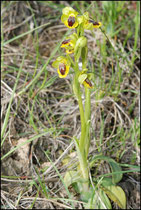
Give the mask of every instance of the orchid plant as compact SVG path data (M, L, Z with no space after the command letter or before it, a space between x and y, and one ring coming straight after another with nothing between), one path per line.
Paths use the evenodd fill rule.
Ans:
M90 144L90 134L91 112L90 93L93 89L92 78L92 73L88 72L87 64L88 60L88 52L87 39L84 34L85 30L92 30L95 28L99 28L102 26L101 22L93 21L89 16L88 12L86 12L82 15L79 15L77 11L70 7L65 7L62 11L61 21L65 24L65 26L71 29L76 29L76 33L69 35L62 43L60 47L65 49L66 56L59 56L52 64L53 67L57 69L58 74L60 78L65 78L69 73L70 66L74 69L73 86L73 91L78 102L80 112L81 128L81 135L79 140L74 135L73 140L74 140L78 157L79 163L76 170L68 170L64 177L64 182L68 188L71 184L79 194L82 201L86 202L85 208L104 209L102 208L111 209L112 207L109 198L113 201L117 203L120 208L126 208L126 197L124 192L122 188L116 185L122 178L121 166L111 158L101 155L97 155L91 158L90 161L88 157ZM96 178L90 179L89 174L90 170L94 165L97 160L104 160L108 162L111 169L111 177L103 177L100 179ZM85 106L83 106L82 99L82 95L81 88L85 88ZM79 69L79 64L81 58L82 64L82 70Z

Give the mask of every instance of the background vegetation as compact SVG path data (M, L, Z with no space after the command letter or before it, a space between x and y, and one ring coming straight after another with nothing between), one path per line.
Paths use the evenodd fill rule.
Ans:
M86 31L85 35L88 39L89 55L88 70L94 74L93 83L95 88L91 92L92 109L91 110L91 144L89 158L93 154L102 154L111 157L121 164L124 173L123 180L119 183L126 193L127 199L127 209L138 209L140 201L139 184L140 177L137 168L140 162L140 151L139 147L140 141L139 95L140 75L139 69L140 65L140 2L134 1L15 1L2 1L1 36L1 98L1 160L2 165L1 170L2 175L1 206L2 209L33 209L61 208L66 209L75 208L79 209L83 208L83 202L79 201L79 196L74 193L72 189L66 190L63 181L63 177L68 167L74 167L77 160L74 150L74 145L71 138L74 136L80 137L80 119L78 105L72 90L72 70L67 78L63 79L58 78L57 71L50 66L56 57L63 54L60 44L68 30L61 22L62 9L67 6L71 6L81 14L87 10L92 19L102 22L102 32L99 28L92 31ZM91 171L91 177L99 176L110 172L107 164L103 161L101 165L97 164ZM113 204L113 208L118 209L118 207ZM68 156L72 158L68 163Z

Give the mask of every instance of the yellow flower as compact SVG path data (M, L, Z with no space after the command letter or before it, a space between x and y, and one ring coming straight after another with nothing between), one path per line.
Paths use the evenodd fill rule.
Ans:
M69 59L68 61L65 57L61 56L57 58L52 64L53 67L56 68L57 68L57 72L58 72L60 78L64 78L68 75L70 66L70 64Z
M63 41L61 45L61 48L65 48L66 49L66 53L69 54L74 53L74 49L76 42L78 38L78 37L76 33L71 34L68 38L67 36L66 40Z
M61 21L69 28L75 28L79 25L78 24L77 18L78 12L76 12L73 8L69 7L65 7L62 11L63 15L61 17Z
M69 54L73 53L74 52L74 48L75 44L73 40L69 39L65 40L62 42L61 48L65 48L66 49L66 53Z
M97 28L101 27L102 23L100 22L95 21L90 18L89 17L88 11L87 13L86 11L83 15L84 28L88 30L92 30L93 28Z
M72 39L66 39L68 40L64 40L62 43L61 47L65 47L69 45L71 40Z
M93 88L93 86L90 80L92 76L91 73L87 74L87 70L88 71L86 68L85 70L83 70L80 74L78 78L79 83L84 85L84 86L89 88Z
M101 27L102 23L101 22L97 22L93 20L89 19L88 24L92 23L93 27L93 28L97 28Z

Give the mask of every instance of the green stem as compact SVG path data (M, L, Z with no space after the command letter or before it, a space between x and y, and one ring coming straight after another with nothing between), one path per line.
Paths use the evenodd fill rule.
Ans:
M84 180L83 187L83 191L87 191L89 190L89 186L88 171L88 165L87 160L83 154L82 156L82 152L79 147L79 141L75 136L74 139L76 148L79 161L80 166L81 174ZM78 170L79 172L79 169Z
M90 95L90 89L86 87L85 88L85 112L86 128L86 132L85 143L85 147L86 159L87 157L89 152L90 140L90 122L91 110Z
M81 172L83 177L86 181L87 182L83 183L83 189L86 191L88 191L89 186L88 183L88 176L89 178L88 169L88 165L86 153L85 148L86 129L86 123L85 118L84 109L81 96L80 84L78 80L79 75L80 73L78 63L79 58L75 58L75 69L74 84L74 92L78 100L79 109L80 113L81 127L81 136L79 141L78 142L77 146L77 150L79 161ZM77 33L78 37L82 36L84 32L84 31L80 25L77 30Z
M75 79L74 83L76 92L75 93L77 97L78 101L79 109L80 113L81 127L81 135L79 145L79 147L83 154L84 154L85 146L85 137L86 129L85 118L83 105L81 95L80 87L80 83L78 82L79 70L78 64L76 61L75 65L75 69L76 73L75 72L75 76L74 80Z
M88 180L88 166L87 159L85 153L85 141L86 131L86 127L84 111L82 100L81 96L80 85L78 81L79 71L78 63L76 61L75 64L75 68L74 85L73 83L74 87L74 92L78 100L79 109L80 113L81 127L81 135L79 143L78 141L79 151L78 156L81 170L83 178L86 180ZM88 189L88 183L84 183L85 189Z
M70 62L73 69L75 70L75 65L73 60L70 56L70 55L67 54L66 56L67 58Z
M79 145L80 149L82 152L83 153L84 153L85 147L85 142L86 128L85 119L83 107L81 96L79 94L78 99L78 101L80 113L81 123L81 136Z

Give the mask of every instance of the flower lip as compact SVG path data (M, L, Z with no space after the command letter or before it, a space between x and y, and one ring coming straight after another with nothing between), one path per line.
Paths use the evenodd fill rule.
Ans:
M65 75L66 69L66 65L64 63L60 63L59 66L59 70L61 74L61 75Z
M75 21L75 17L71 16L69 16L68 21L68 26L72 27L74 25Z
M66 50L67 55L68 54L70 54L74 53L74 49L70 49Z
M64 43L64 45L69 43L70 41L70 39L66 39L68 40L65 40L62 42L62 46Z
M89 22L93 24L95 26L96 25L100 25L99 22L97 22L93 20L90 19Z
M93 30L93 28L98 28L102 26L102 23L94 20L90 17L89 18L89 14L87 12L83 14L84 24L84 29L91 30ZM80 20L79 21L80 23Z
M86 78L85 81L88 85L88 86L92 87L92 84L88 78Z

